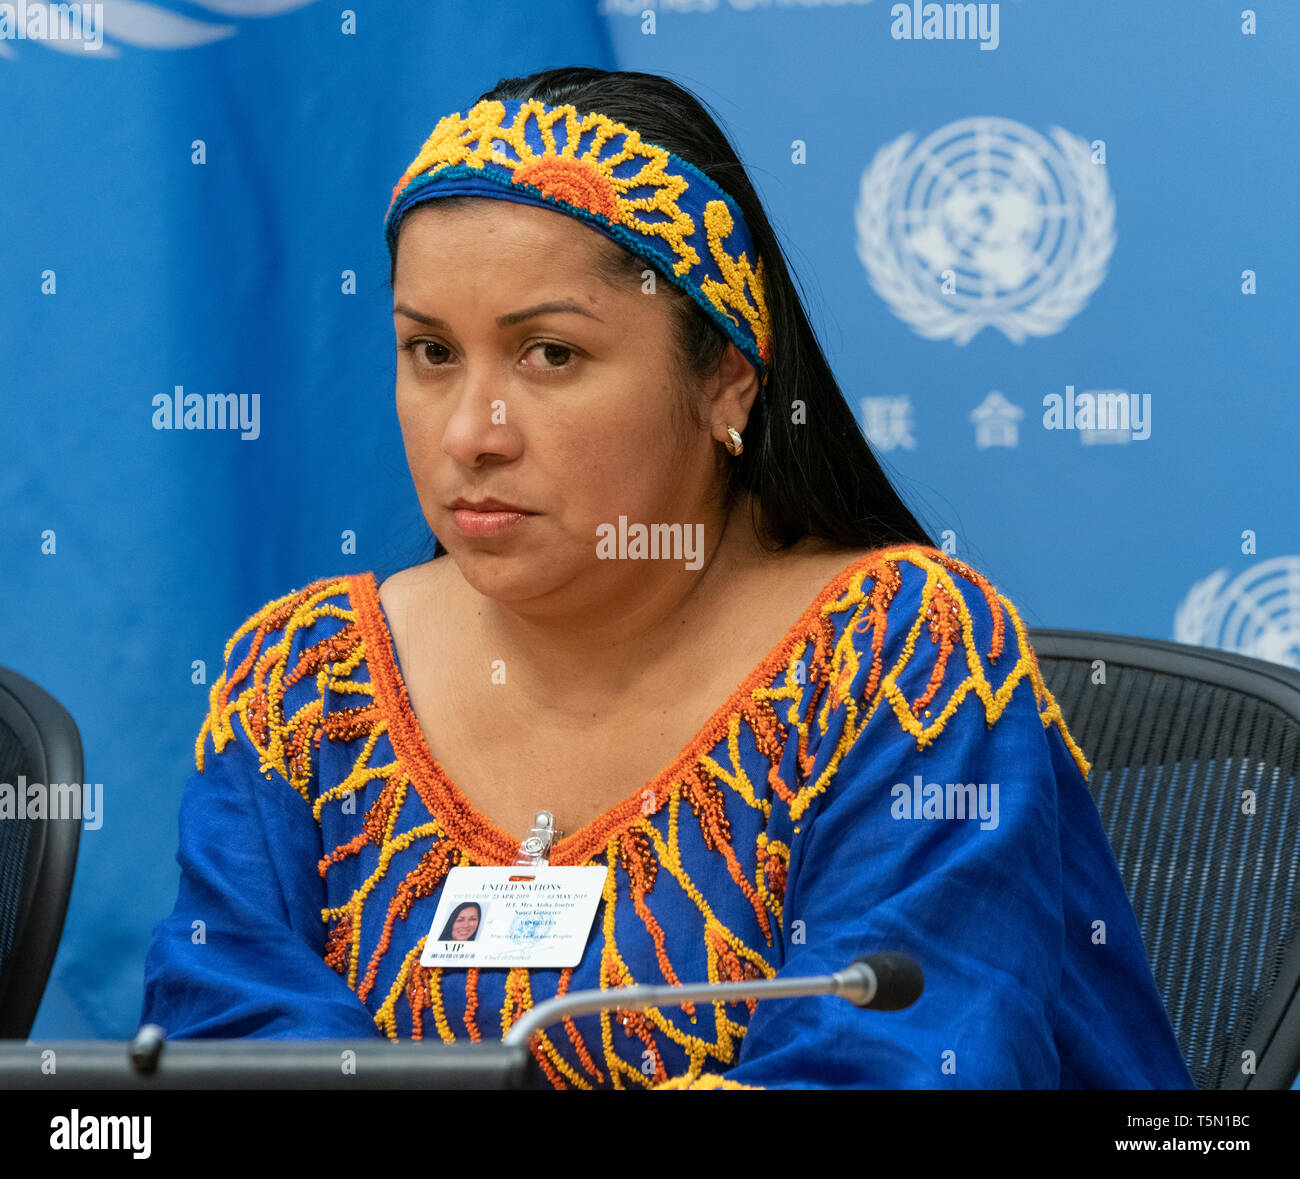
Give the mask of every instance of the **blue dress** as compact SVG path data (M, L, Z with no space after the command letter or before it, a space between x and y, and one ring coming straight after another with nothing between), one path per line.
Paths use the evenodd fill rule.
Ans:
M601 1013L557 1024L535 1041L534 1055L554 1087L1192 1088L1192 1082L1158 995L1129 902L1085 780L1089 768L1044 684L1016 608L978 572L930 547L904 545L862 555L838 574L672 764L632 797L556 845L551 863L607 866L606 888L581 964L569 970L424 968L418 961L450 868L512 863L519 839L474 810L430 753L411 707L373 574L326 578L264 605L229 640L180 810L180 889L174 912L156 926L147 959L142 1022L160 1023L171 1038L236 1037L499 1040L525 1009L559 993L587 988L827 974L866 953L892 948L913 954L926 972L923 996L903 1012L861 1011L836 996Z

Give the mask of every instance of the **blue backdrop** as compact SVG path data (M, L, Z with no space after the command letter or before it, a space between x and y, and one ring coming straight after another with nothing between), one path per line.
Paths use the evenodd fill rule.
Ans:
M381 223L393 185L441 114L464 107L501 77L572 63L664 73L692 89L722 117L783 239L833 367L886 468L937 539L991 577L1029 623L1182 639L1300 666L1300 538L1293 458L1300 432L1295 372L1298 132L1293 112L1300 4L1172 0L978 4L969 30L926 18L933 5L726 0L325 5L311 0L104 3L76 42L0 14L1 404L0 661L41 683L72 711L84 735L87 780L103 783L102 825L85 832L65 937L33 1036L126 1038L135 1031L147 934L176 898L176 807L226 638L260 604L320 576L371 569L382 577L430 555L394 414L392 321ZM235 394L249 415L237 430L159 430L154 399L183 392Z

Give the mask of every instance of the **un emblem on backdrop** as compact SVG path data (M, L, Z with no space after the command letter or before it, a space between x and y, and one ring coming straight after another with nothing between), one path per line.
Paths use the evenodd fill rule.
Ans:
M986 326L1000 330L1013 342L1056 333L1082 308L1103 279L1114 245L1115 208L1104 165L1093 162L1087 142L1055 127L1049 140L1013 120L980 116L948 124L914 147L911 132L880 149L862 176L855 215L858 253L874 289L898 316L922 336L965 344Z
M1232 651L1300 669L1300 556L1288 555L1264 560L1231 579L1228 570L1220 569L1193 586L1175 612L1174 641Z

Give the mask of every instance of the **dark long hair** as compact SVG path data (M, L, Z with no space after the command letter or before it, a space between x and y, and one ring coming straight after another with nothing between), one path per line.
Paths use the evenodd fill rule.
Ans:
M476 902L462 902L456 906L446 922L440 940L445 941L454 940L452 936L453 928L457 919L461 913L469 908L474 908L477 913L480 925L482 920L482 911L480 905ZM475 931L466 941L476 940L478 931L477 925Z
M810 325L784 253L743 166L714 116L698 98L671 80L653 74L566 67L503 80L477 100L518 101L535 98L550 106L569 103L583 113L595 111L638 130L642 141L660 146L700 169L737 203L764 266L766 300L772 328L772 374L751 408L741 456L726 456L725 503L729 508L741 487L753 493L757 518L753 522L761 544L773 551L785 550L810 535L847 547L874 548L897 543L934 544L883 472L833 374ZM657 289L670 297L678 346L678 367L691 383L715 372L729 342L691 298L666 280ZM599 234L607 246L602 278L639 283L646 262ZM438 540L433 557L448 551ZM699 427L693 403L685 407ZM796 423L795 405L803 407ZM449 202L476 198L448 197Z

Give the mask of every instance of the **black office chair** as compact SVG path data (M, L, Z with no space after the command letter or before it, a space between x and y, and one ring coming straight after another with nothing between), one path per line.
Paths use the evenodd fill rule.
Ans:
M34 818L0 819L0 1039L27 1039L36 1016L60 940L73 881L81 831L80 805L73 816ZM7 783L17 791L21 775L28 784L71 783L82 789L83 751L79 731L70 714L43 688L9 669L0 667L0 783Z
M1300 671L1238 654L1151 639L1060 630L1029 630L1045 682L1061 706L1067 725L1092 765L1090 785L1134 908L1159 990L1195 1084L1202 1089L1288 1088L1300 1069L1300 839ZM1095 682L1094 663L1101 660L1105 683Z

